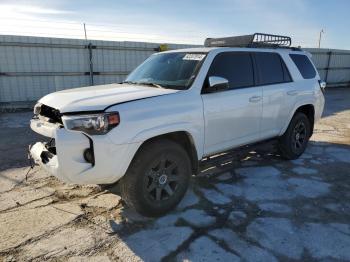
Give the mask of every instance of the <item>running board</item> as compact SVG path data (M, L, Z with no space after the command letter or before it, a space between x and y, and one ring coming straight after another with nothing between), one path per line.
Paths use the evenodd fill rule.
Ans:
M206 157L199 161L199 173L207 172L205 170L212 170L217 167L220 171L224 171L232 168L234 163L241 160L247 156L252 152L265 153L275 152L277 148L277 142L278 142L277 138L273 138L252 144L243 146L229 150L210 156Z

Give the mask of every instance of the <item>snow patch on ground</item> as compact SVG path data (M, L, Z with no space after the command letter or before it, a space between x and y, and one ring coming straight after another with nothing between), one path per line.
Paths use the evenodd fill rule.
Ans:
M243 211L232 211L229 216L228 219L232 224L237 226L243 223L245 220L247 216Z
M201 191L206 199L214 204L218 205L222 205L227 204L231 202L231 199L227 197L219 192L213 189L206 189L202 188Z
M232 178L232 174L230 172L226 172L222 174L217 177L217 179L221 181L225 181L230 179Z
M270 212L281 213L288 213L292 212L292 209L288 206L283 204L275 203L261 203L260 205L259 203L259 208L264 211Z
M178 205L177 208L179 210L181 210L194 205L198 203L199 201L199 197L195 194L191 188L189 188L184 197Z
M238 253L244 261L248 261L273 262L277 260L273 255L266 251L247 242L239 236L234 232L228 229L217 229L208 233L215 238L225 242L228 247Z
M135 256L139 258L144 261L158 261L160 260L171 252L176 250L183 242L189 238L193 231L190 227L164 227L163 228L157 229L143 230L136 233L127 237L121 241L118 242L114 249L116 252L115 256L119 257L121 261L135 261Z
M203 262L224 261L240 261L239 257L225 250L218 245L213 241L206 236L202 236L194 241L190 246L188 250L181 253L177 256L177 261L199 261Z
M270 250L274 250L276 253L295 259L300 259L303 252L303 246L301 242L300 236L298 234L298 230L288 219L282 218L258 218L250 224L247 228L247 236L256 241L262 246Z
M296 167L292 169L292 171L300 175L313 175L318 173L318 170L311 168L300 167Z

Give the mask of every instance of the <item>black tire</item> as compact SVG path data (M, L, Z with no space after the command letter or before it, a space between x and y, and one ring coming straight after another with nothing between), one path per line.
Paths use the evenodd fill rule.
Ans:
M190 177L192 172L190 159L186 151L178 144L170 140L162 139L148 143L142 146L135 156L126 173L119 183L120 192L122 198L129 207L133 208L142 215L155 217L163 215L175 207L183 197L188 188Z
M302 155L305 150L310 137L311 131L311 124L308 118L304 113L298 112L293 117L286 131L283 135L279 140L279 146L280 152L282 157L289 160L295 159Z

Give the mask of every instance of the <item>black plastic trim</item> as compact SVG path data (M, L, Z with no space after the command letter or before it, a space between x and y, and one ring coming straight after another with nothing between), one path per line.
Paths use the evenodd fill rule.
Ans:
M95 166L95 162L94 149L93 140L87 135L83 133L83 135L87 137L89 141L90 149L92 153L92 164L91 162L92 167Z
M274 83L261 84L260 81L259 77L258 78L258 82L257 80L256 86L268 86L278 84L290 83L294 82L294 80L291 74L290 75L290 71L282 57L278 52L253 52L252 50L252 55L253 55L256 67L258 77L259 75L258 70L258 66L256 62L255 54L258 53L271 53L276 54L278 55L280 59L281 67L283 74L283 78L285 78L282 66L283 66L282 63L284 63L285 68L286 68L291 80L291 81L274 82Z
M256 80L255 66L254 64L255 62L252 55L253 52L249 51L224 51L215 55L210 65L204 81L203 86L202 84L201 94L207 94L221 92L230 91L238 89L249 88L255 87L257 85L249 86L244 86L232 88L228 88L223 90L219 90L210 92L205 91L205 85L207 85L209 70L210 72L210 67L211 67L215 59L220 55L226 53L249 53L252 65L253 73L253 81L255 84Z
M240 87L230 88L224 90L220 90L212 92L205 92L205 86L207 82L208 75L210 68L209 66L209 68L203 84L202 87L201 94L209 94L213 93L230 91L235 90L247 88L259 87L280 84L282 84L291 83L295 81L290 73L290 71L282 57L278 52L265 52L245 51L224 51L219 53L213 58L212 62L212 64L214 60L219 54L226 53L250 53L253 69L254 85L252 86L244 86ZM255 57L255 53L273 53L278 55L280 59L281 65L282 68L282 63L284 63L284 65L290 77L291 81L287 81L271 83L267 84L261 84L259 83L258 68Z
M104 110L93 110L91 111L81 111L67 112L61 113L62 116L67 115L78 115L91 114L95 114L104 113Z
M216 152L211 154L205 155L203 157L199 162L199 166L201 167L204 162L211 162L211 161L215 162L219 161L220 163L220 156L215 158L211 160L210 158L217 155L224 154L232 154L237 153L246 152L258 147L258 146L263 145L269 143L277 143L279 138L279 136L273 136L275 137L268 138L260 141L249 143L236 147L229 148L226 150ZM225 156L226 155L222 156L225 157Z

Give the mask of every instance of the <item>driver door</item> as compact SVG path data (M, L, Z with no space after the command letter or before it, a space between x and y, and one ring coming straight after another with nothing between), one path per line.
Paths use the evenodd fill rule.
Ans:
M262 114L262 88L255 85L252 55L248 52L224 52L217 55L214 59L208 72L207 79L202 90L202 97L204 110L205 128L205 141L204 150L206 155L224 151L231 148L251 143L259 140ZM206 92L208 85L208 77L215 76L226 78L229 83L229 88L225 90L221 90L214 92Z

